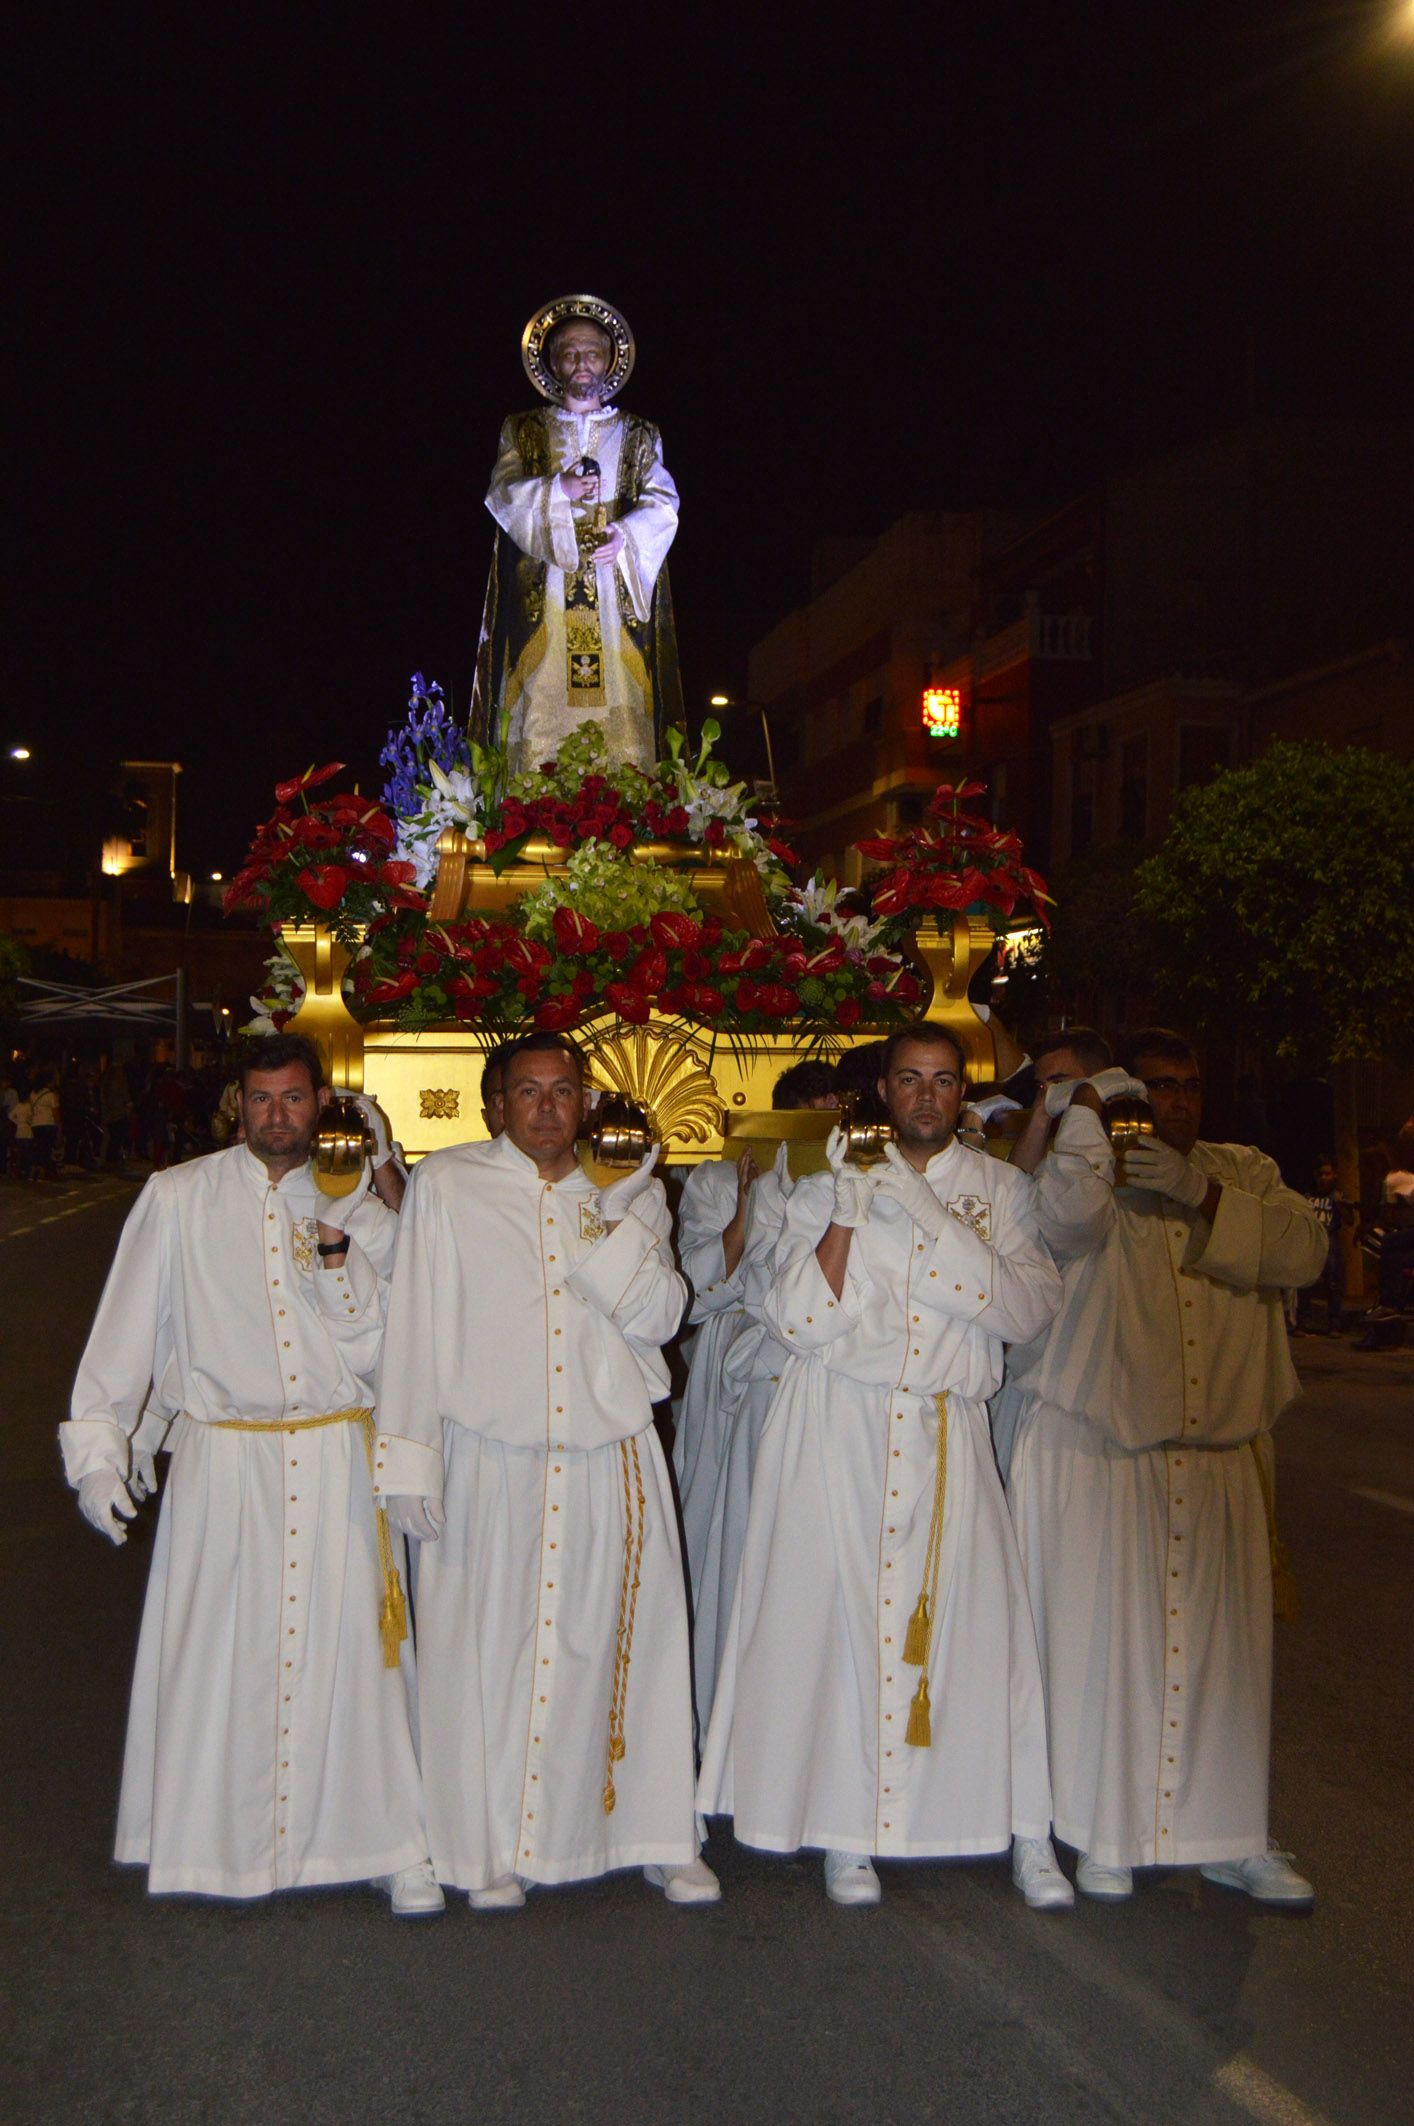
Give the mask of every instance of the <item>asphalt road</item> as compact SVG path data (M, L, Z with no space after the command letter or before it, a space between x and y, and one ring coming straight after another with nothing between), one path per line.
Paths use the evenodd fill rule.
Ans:
M914 2126L926 2121L1391 2121L1409 2118L1411 1924L1409 1590L1414 1518L1414 1352L1366 1356L1311 1338L1297 1346L1308 1395L1281 1426L1281 1519L1302 1580L1302 1619L1279 1627L1273 1826L1319 1887L1314 1916L1282 1919L1182 1872L1147 1875L1130 1905L1034 1916L1011 1888L1004 1863L884 1865L881 1909L841 1913L822 1897L817 1858L783 1864L735 1848L719 1825L708 1849L726 1890L718 1909L676 1911L634 1877L533 1896L521 1914L473 1916L460 1899L441 1921L399 1924L367 1889L296 1894L253 1907L146 1898L140 1875L109 1861L128 1679L151 1541L151 1513L122 1552L83 1527L58 1476L53 1431L131 1187L104 1179L60 1190L0 1184L0 1393L7 1461L0 1506L6 1677L1 1773L7 1853L0 2120L108 2122L613 2121L615 2126L802 2120Z

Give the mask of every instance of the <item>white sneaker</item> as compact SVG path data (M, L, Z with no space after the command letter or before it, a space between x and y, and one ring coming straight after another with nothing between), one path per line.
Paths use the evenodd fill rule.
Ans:
M881 1900L881 1884L869 1856L830 1850L824 1856L825 1889L828 1899L842 1906L876 1906Z
M1298 1874L1291 1864L1292 1856L1272 1848L1266 1852L1235 1861L1201 1864L1200 1873L1206 1879L1247 1894L1259 1903L1291 1909L1309 1909L1315 1904L1314 1886Z
M1083 1853L1078 1856L1075 1885L1085 1896L1104 1901L1121 1901L1133 1895L1133 1872L1129 1867L1117 1867L1100 1864Z
M471 1909L481 1911L519 1909L525 1905L525 1889L520 1879L513 1874L499 1878L484 1888L468 1891L468 1899Z
M399 1917L430 1916L442 1913L445 1909L445 1898L429 1860L424 1860L391 1876L376 1878L373 1886L390 1895L392 1914Z
M1074 1889L1061 1871L1050 1838L1032 1839L1015 1838L1013 1842L1012 1859L1012 1877L1014 1885L1021 1891L1028 1906L1034 1910L1070 1908L1074 1903Z
M721 1901L720 1882L707 1864L700 1856L689 1863L645 1865L643 1872L646 1883L663 1890L668 1902L686 1905L706 1905Z

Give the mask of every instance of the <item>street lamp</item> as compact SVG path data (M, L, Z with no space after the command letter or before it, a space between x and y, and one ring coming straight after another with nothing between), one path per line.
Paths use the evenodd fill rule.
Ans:
M213 870L209 875L212 882L221 882L224 875L222 871L218 870Z
M759 702L749 700L737 702L725 694L713 694L709 699L709 705L715 709L736 708L746 711L754 711L759 715L762 727L768 771L768 785L762 793L775 803L778 798L778 791L769 723L765 706Z
M31 759L31 750L25 745L16 745L9 749L9 757L16 761L27 761Z

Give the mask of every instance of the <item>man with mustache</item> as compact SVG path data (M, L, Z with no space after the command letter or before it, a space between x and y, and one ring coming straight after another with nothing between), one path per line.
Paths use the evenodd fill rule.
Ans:
M523 365L546 405L506 420L486 502L498 526L480 639L471 718L475 738L508 749L512 773L530 771L551 758L582 721L602 724L612 760L649 767L658 756L664 727L684 722L666 558L677 528L678 498L655 426L613 404L633 369L635 345L623 314L597 297L580 294L548 303L528 322L522 342Z
M838 1132L829 1143L831 1171L798 1181L789 1199L763 1319L788 1356L758 1450L743 1557L698 1790L703 1812L733 1814L740 1841L784 1853L824 1847L826 1893L840 1905L876 1904L881 1890L873 1859L1013 1852L1013 1879L1034 1908L1074 1901L1048 1843L1051 1810L1040 1672L1021 1564L990 1446L986 1401L1000 1383L1003 1342L1037 1336L1060 1304L1060 1280L1036 1232L1030 1179L956 1141L965 1070L956 1040L941 1026L925 1023L895 1033L885 1045L878 1088L895 1134L885 1164L869 1171L847 1164Z
M444 1900L429 1867L409 1709L402 1588L391 1536L374 1503L372 1384L382 1332L382 1281L392 1258L404 1181L373 1103L361 1103L376 1132L372 1185L336 1202L317 1192L308 1154L328 1092L317 1051L302 1037L278 1033L250 1042L241 1058L239 1107L245 1142L152 1176L126 1223L60 1433L67 1474L87 1520L120 1545L138 1500L156 1490L155 1447L170 1449L133 1685L115 1857L148 1867L148 1890L249 1898L281 1889L375 1879L401 1917L441 1912Z

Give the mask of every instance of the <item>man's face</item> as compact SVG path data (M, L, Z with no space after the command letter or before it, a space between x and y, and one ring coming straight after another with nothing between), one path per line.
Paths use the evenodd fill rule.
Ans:
M503 1071L499 1068L484 1081L482 1114L489 1138L493 1140L503 1133L505 1126L505 1096Z
M965 1086L952 1047L939 1043L906 1040L897 1047L888 1077L878 1080L878 1090L888 1112L896 1140L904 1151L925 1150L929 1155L947 1146L954 1132Z
M533 1052L512 1057L504 1077L504 1128L515 1147L543 1168L571 1156L585 1108L583 1086L571 1058L556 1051Z
M285 1166L300 1165L308 1156L319 1114L329 1097L328 1087L314 1090L305 1064L295 1062L273 1071L252 1071L247 1074L238 1104L246 1142L250 1150L263 1160Z
M805 1109L818 1111L838 1109L841 1103L838 1093L834 1091L827 1091L809 1099L803 1103Z
M1326 1194L1333 1190L1336 1182L1336 1170L1330 1161L1322 1161L1317 1166L1315 1172L1315 1182L1318 1193Z
M1083 1079L1090 1074L1083 1062L1074 1051L1063 1047L1047 1052L1035 1066L1037 1088L1046 1088L1053 1084Z
M549 358L550 367L570 397L579 400L597 399L610 363L612 348L606 334L590 323L575 323L564 328L553 338Z
M1135 1058L1135 1074L1147 1088L1156 1135L1169 1146L1185 1155L1191 1152L1198 1138L1201 1119L1201 1079L1194 1061L1141 1054Z

